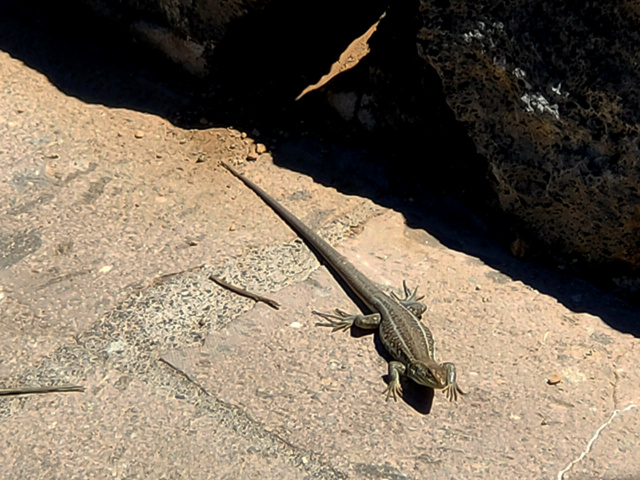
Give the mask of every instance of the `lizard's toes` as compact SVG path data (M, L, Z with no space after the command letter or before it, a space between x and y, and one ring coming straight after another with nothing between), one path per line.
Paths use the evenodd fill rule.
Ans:
M386 394L386 401L388 401L390 397L393 397L394 401L398 402L398 396L402 396L402 387L399 383L395 383L391 382L384 391L383 394Z
M461 390L459 388L454 382L453 384L450 384L446 387L444 392L446 397L449 401L457 401L458 399L458 392L462 395L466 394Z

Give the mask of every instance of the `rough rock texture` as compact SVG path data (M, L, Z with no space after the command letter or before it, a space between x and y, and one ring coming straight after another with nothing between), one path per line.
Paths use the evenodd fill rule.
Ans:
M511 258L481 228L461 228L454 202L413 199L395 185L387 164L372 168L372 151L313 138L274 120L283 133L270 139L222 112L210 110L212 127L190 128L169 121L201 100L179 94L190 87L167 77L172 68L156 66L148 52L122 44L113 32L69 13L53 2L0 1L0 286L0 388L76 383L86 392L0 398L0 479L450 480L543 479L576 480L638 480L640 465L640 328L637 311L581 281ZM383 401L388 357L373 334L333 334L316 326L311 310L358 312L357 307L313 255L260 199L216 164L222 158L231 162L317 231L384 290L400 293L402 281L418 287L429 309L423 320L433 329L439 360L456 362L467 395L457 404L407 381L401 402ZM282 303L278 311L233 294L207 280L205 263L223 278ZM244 163L254 151L264 157Z
M640 81L640 9L637 3L623 0L604 2L453 1L449 2L422 0L420 11L423 26L419 35L419 54L439 71L448 101L459 120L465 123L479 151L488 158L502 209L514 215L530 234L560 254L594 266L636 271L640 268L640 163L639 159Z

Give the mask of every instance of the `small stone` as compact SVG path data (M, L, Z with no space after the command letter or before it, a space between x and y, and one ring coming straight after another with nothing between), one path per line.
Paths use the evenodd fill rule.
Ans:
M267 147L263 144L261 143L257 143L256 146L256 151L258 154L262 154L267 152Z
M555 372L550 375L549 376L546 381L549 385L555 385L561 382L562 380L562 374L558 373L559 372Z
M143 138L144 136L144 132L140 130L139 130L135 132L134 137L138 139Z

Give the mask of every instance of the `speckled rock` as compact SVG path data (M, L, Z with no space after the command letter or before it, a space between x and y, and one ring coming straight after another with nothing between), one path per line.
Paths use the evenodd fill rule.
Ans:
M553 251L590 267L615 267L637 272L640 268L640 162L639 158L640 84L640 8L637 3L623 0L610 2L565 2L423 1L420 10L422 25L418 40L420 55L439 71L447 99L457 118L465 124L480 153L488 158L501 208L515 217L518 224Z

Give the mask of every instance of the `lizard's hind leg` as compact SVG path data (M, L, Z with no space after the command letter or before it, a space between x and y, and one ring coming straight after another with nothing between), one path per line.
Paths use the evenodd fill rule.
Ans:
M418 318L421 318L427 308L424 304L420 302L424 297L424 295L417 297L417 286L412 292L408 287L405 280L403 282L404 298L399 298L395 293L391 292L392 297L408 310L414 315Z
M381 319L380 313L374 313L366 315L360 314L349 314L339 309L335 309L335 314L322 313L313 310L312 313L324 319L326 323L320 322L316 323L316 326L328 327L332 328L332 332L343 330L345 331L354 326L364 329L375 329L379 326Z

